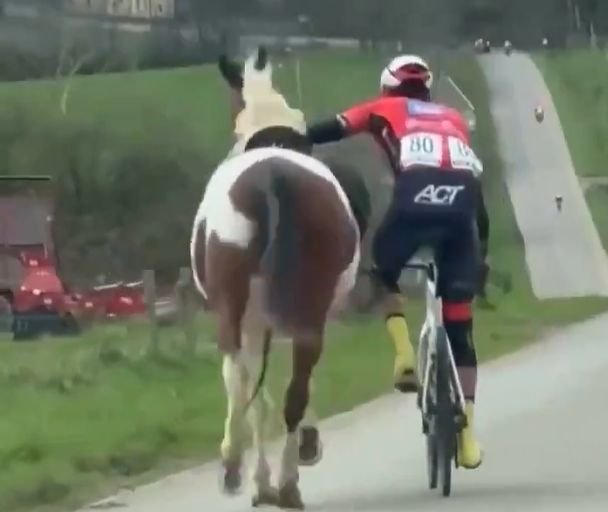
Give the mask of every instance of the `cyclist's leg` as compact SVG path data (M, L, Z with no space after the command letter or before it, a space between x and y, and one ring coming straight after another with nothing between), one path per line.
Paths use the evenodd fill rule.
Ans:
M386 327L395 349L394 379L396 388L403 392L417 392L417 379L415 374L416 356L410 337L408 326L404 314L404 299L400 291L398 283L403 267L416 251L416 233L411 230L403 217L395 210L389 209L373 240L373 255L374 263L373 276L376 281L386 293L382 302L382 311L386 323Z
M443 300L443 313L444 325L449 338L465 400L465 412L467 419L467 426L463 429L458 441L458 461L463 467L471 469L478 467L482 461L481 448L475 437L473 427L475 398L477 382L477 356L473 338L473 312L472 303L475 291L477 270L480 260L476 230L471 225L463 224L460 229L451 228L449 236L443 244L439 266L440 290Z

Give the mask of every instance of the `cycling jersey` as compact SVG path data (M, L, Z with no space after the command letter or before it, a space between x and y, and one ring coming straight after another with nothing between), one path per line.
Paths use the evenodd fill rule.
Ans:
M401 97L381 97L352 107L341 114L338 117L348 135L364 132L370 132L382 146L387 154L395 172L400 172L413 167L422 166L439 168L447 170L454 169L469 170L477 176L482 172L483 166L470 146L470 140L468 126L462 115L456 110L443 105Z
M482 189L477 179L484 168L471 148L468 126L462 115L450 107L400 96L377 98L355 106L332 118L309 126L307 134L313 144L321 144L338 140L360 133L371 133L387 154L396 178L390 210L393 214L385 216L383 224L399 218L398 225L406 217L409 222L426 224L430 222L451 225L453 219L466 224L466 219L472 216L476 219L478 241L470 237L463 238L463 243L481 249L482 257L486 258L489 233L489 222ZM395 237L396 228L385 232L381 225L378 236L381 240L384 232L387 239L378 244L379 250L375 255L375 261L383 260L382 252L387 251L386 259L399 256L399 260L390 264L386 260L384 266L397 268L404 262L401 258L404 254L402 234Z

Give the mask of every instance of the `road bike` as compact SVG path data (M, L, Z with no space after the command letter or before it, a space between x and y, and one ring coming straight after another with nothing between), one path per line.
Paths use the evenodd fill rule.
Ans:
M457 436L466 425L465 402L452 351L443 322L442 303L437 290L438 270L434 253L424 248L407 264L406 268L424 271L426 275L426 317L421 329L419 338L417 370L422 379L417 399L417 404L422 416L422 430L426 437L428 482L430 489L436 489L440 482L442 496L450 496L451 490L452 463L457 469Z

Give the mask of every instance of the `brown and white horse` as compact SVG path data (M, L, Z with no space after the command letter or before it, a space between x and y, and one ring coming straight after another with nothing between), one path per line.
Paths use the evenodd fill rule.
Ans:
M333 308L341 307L355 284L360 255L361 229L345 192L327 166L310 155L312 148L305 136L305 120L301 111L290 108L283 96L273 88L272 69L263 50L245 63L241 84L232 91L241 94L241 111L235 110L235 132L237 143L230 156L215 170L208 183L194 222L191 243L191 258L196 284L216 319L219 349L223 356L223 376L228 402L228 410L221 449L224 490L231 494L241 488L245 417L250 405L256 459L254 478L256 489L253 504L273 504L285 508L303 508L298 483L299 465L319 462L321 451L318 430L307 418L311 376L322 352L326 322ZM269 409L263 388L272 334L292 338L292 374L286 393L283 415L287 431L277 489L271 485L271 473L264 449L264 432Z

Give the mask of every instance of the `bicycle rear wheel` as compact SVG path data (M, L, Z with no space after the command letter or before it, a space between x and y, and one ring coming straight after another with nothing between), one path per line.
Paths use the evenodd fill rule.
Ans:
M449 496L451 492L451 478L452 462L454 458L456 446L456 429L454 413L455 409L451 391L451 368L447 335L444 329L440 328L437 333L436 372L435 377L436 390L435 431L437 450L438 470L443 496Z
M439 468L438 453L437 436L430 431L426 434L427 460L427 472L429 487L431 489L436 489L438 484L438 472Z

